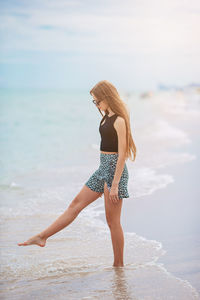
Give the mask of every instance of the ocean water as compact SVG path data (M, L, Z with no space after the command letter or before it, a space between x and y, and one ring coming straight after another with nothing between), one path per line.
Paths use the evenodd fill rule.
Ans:
M45 299L49 298L70 299L200 299L197 290L186 280L176 277L167 270L164 264L158 263L158 259L167 253L161 242L156 240L150 240L133 232L125 232L125 268L112 268L113 256L110 234L107 225L99 218L104 212L104 203L101 197L82 211L72 224L48 239L46 246L42 248L37 246L19 247L16 243L24 241L51 224L68 206L90 176L99 166L99 148L100 144L99 123L102 117L93 103L89 91L21 90L2 89L0 93L0 166L1 230L1 295L3 299ZM140 198L166 186L174 181L173 175L161 172L164 166L177 166L196 159L196 154L176 151L181 145L190 144L198 133L197 126L200 119L200 91L191 87L178 91L158 91L142 97L137 93L123 93L122 97L129 107L132 131L137 148L137 157L135 162L127 161L129 172L129 198L123 201L140 201ZM180 130L178 123L186 120L186 130Z

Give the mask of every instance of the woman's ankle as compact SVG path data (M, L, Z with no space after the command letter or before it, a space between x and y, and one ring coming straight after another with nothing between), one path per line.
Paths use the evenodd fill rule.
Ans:
M124 267L124 263L122 262L114 262L113 265L113 267Z
M43 233L42 232L37 235L42 239L48 240L47 239L48 237Z

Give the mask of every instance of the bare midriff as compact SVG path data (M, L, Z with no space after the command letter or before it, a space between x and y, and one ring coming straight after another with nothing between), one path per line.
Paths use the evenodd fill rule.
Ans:
M117 154L119 152L110 152L100 151L101 153L110 154Z

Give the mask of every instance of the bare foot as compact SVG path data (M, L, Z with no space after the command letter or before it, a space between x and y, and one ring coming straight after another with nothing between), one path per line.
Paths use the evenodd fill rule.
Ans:
M44 247L46 243L46 239L41 237L40 234L38 234L34 236L29 239L26 242L22 243L18 243L18 246L25 246L35 244L41 247Z

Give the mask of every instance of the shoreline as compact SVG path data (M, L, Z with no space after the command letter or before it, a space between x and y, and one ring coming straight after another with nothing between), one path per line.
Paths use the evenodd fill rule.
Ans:
M162 263L169 272L180 279L187 280L200 294L200 286L199 282L200 274L200 237L199 218L200 205L198 202L198 194L200 194L200 188L197 183L199 176L197 175L200 163L198 156L196 154L196 159L191 161L171 166L167 166L157 171L163 174L171 174L175 181L164 188L157 190L150 195L143 196L133 201L129 198L123 200L123 205L122 209L121 222L124 232L133 232L140 236L150 240L155 240L162 243L163 249L167 252L158 259L157 263ZM200 142L196 136L191 144L183 147L187 152L193 154L200 153ZM106 223L105 217L102 213L99 217ZM176 151L183 151L179 147Z

